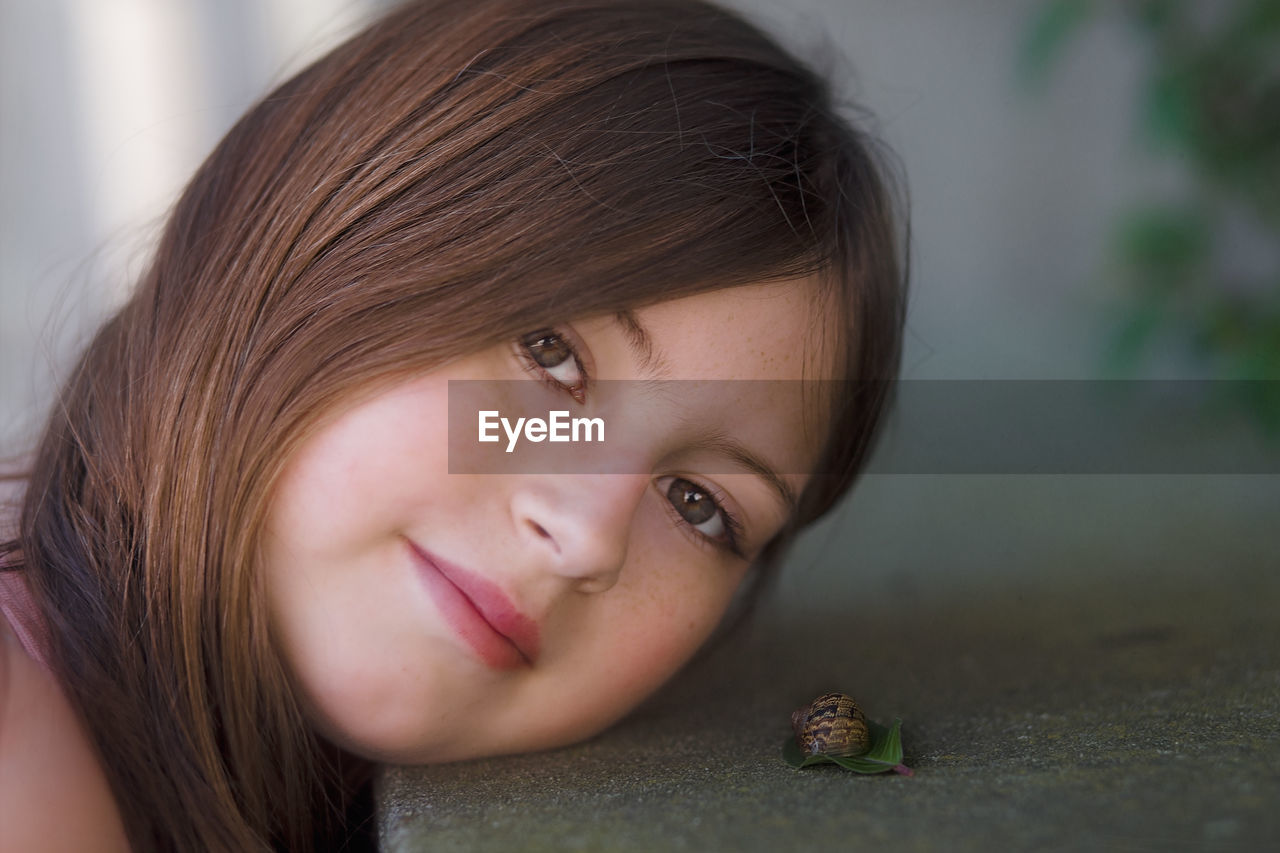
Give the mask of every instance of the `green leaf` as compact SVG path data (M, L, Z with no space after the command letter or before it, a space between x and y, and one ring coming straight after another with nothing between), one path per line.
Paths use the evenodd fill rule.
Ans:
M832 763L856 773L869 775L894 771L910 773L902 764L903 755L900 732L901 720L895 719L891 727L887 728L873 722L868 723L872 741L869 751L858 756L804 755L793 737L788 737L783 746L783 758L791 766L796 769L818 764Z
M896 718L891 727L887 729L875 723L869 724L872 740L871 748L860 757L865 760L888 764L894 766L901 763L903 758L903 753L900 734L901 720Z
M1138 2L1129 4L1128 9L1134 20L1143 28L1153 34L1160 35L1174 28L1180 22L1182 9L1184 4L1183 0L1138 0Z
M1184 278L1207 261L1213 240L1212 227L1204 211L1193 206L1144 206L1129 213L1119 222L1116 237L1116 252L1120 260L1133 272L1151 278L1161 289L1173 289L1185 283Z
M1068 40L1090 16L1093 10L1093 0L1049 0L1034 16L1027 27L1018 60L1019 73L1025 83L1038 86L1047 78L1050 66L1062 52Z
M1112 378L1132 378L1157 333L1169 320L1167 300L1152 295L1121 310L1110 333L1102 359L1102 369L1105 376Z
M1187 151L1195 149L1198 121L1195 88L1198 80L1183 68L1161 70L1147 85L1143 101L1142 126L1147 137L1159 147Z

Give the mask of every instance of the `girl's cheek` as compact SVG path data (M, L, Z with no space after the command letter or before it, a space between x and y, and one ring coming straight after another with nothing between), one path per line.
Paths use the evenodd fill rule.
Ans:
M635 610L631 615L613 614L612 624L630 624L630 631L617 632L614 647L617 651L619 668L628 672L635 690L646 694L656 689L676 672L708 638L720 621L736 588L736 582L713 577L708 573L699 578L686 575L669 578L669 583L649 585L636 590Z

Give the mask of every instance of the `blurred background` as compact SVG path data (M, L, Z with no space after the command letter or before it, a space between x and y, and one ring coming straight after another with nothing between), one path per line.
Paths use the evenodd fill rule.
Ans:
M1280 379L1280 272L1276 2L1217 3L984 0L731 0L834 77L841 92L874 115L873 128L897 155L911 195L912 289L903 376L911 380ZM256 98L376 13L381 0L0 0L0 458L11 459L28 448L68 360L136 278L169 204L222 133ZM1280 496L1278 476L1175 474L1036 475L996 473L870 475L839 514L803 543L778 593L786 603L905 600L924 591L963 590L978 596L991 585L1123 573L1199 572L1226 559L1277 557L1264 532ZM1274 406L1245 399L1231 410L1250 429L1274 429ZM1204 439L1231 442L1239 432Z

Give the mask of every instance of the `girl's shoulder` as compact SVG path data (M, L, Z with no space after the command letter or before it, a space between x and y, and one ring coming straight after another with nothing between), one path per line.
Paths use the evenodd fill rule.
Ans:
M123 824L108 783L91 742L54 675L29 654L6 618L0 618L0 850L128 850Z

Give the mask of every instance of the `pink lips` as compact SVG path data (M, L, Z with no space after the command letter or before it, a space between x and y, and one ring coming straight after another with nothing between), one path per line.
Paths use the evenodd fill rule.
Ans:
M445 619L459 636L468 643L485 664L495 669L513 669L532 665L537 659L539 648L539 632L537 623L520 612L499 587L488 579L425 552L414 543L409 541L410 550L421 571L429 593Z

